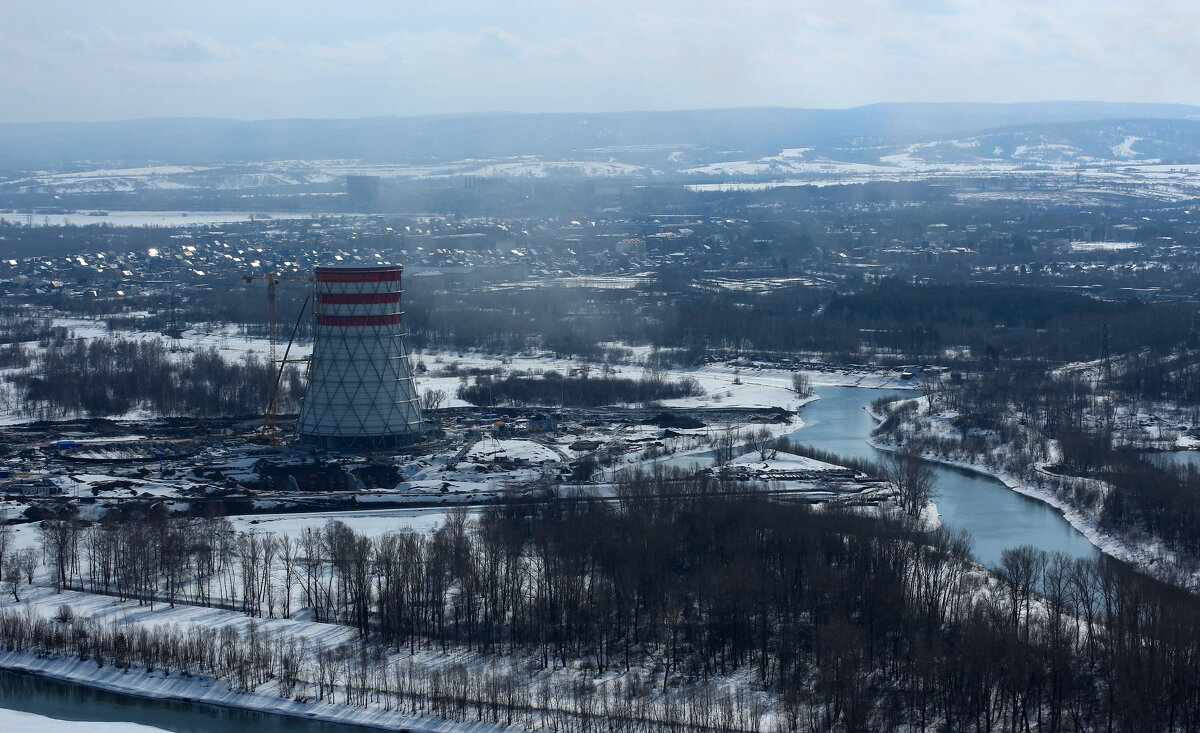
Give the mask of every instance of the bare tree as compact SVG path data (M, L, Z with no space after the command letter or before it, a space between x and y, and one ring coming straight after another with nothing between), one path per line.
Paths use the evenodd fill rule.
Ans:
M810 396L813 392L811 380L808 374L803 372L796 372L792 374L791 380L792 388L799 396L804 397Z
M282 618L290 618L291 613L293 590L298 579L298 562L299 548L298 543L294 543L290 535L283 534L280 540L279 554L282 576L280 580L279 591L282 604Z
M32 585L34 581L34 577L38 562L38 556L36 551L32 548L27 548L15 554L14 561L14 565L26 579L26 583Z
M77 555L77 541L79 529L78 523L72 518L43 520L39 527L44 553L50 560L55 572L55 592L61 592L65 585Z
M14 601L20 602L19 590L20 590L22 575L22 570L18 562L14 560L5 568L3 578L8 592L12 594Z
M9 559L8 557L14 535L14 531L11 525L0 525L0 577L3 577L3 571Z
M779 442L773 436L772 432L767 428L763 427L751 433L749 437L748 443L758 455L760 460L765 461L774 459L777 455L780 449Z
M724 465L734 458L734 450L738 443L740 433L731 422L717 436L714 440L714 447L713 451L714 465Z
M422 395L422 409L427 410L434 410L439 409L446 399L447 395L446 391L441 389L426 389Z
M902 509L911 516L918 516L926 505L932 493L936 480L935 474L929 463L912 453L902 452L889 455L882 461L886 478L896 486L899 493L899 502Z
M944 385L941 375L935 374L923 369L917 379L918 386L923 396L927 399L929 407L929 413L934 414L938 412Z

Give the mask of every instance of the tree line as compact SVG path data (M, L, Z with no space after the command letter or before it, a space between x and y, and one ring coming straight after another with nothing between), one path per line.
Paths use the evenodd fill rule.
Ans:
M1077 561L1027 548L1008 551L988 575L973 566L966 537L943 529L929 532L906 520L808 508L763 497L729 497L719 479L662 472L627 474L616 483L618 502L593 499L491 508L474 520L453 512L437 532L365 536L336 521L289 538L231 530L224 521L158 518L85 528L69 517L43 524L45 559L57 583L147 603L184 602L218 605L252 615L287 615L303 607L318 621L342 624L357 632L353 655L465 651L528 667L527 680L551 670L580 672L579 680L620 678L647 696L680 694L713 679L737 680L773 700L783 730L915 729L968 731L1193 730L1200 726L1200 601L1104 561ZM56 651L90 643L88 634L74 631L50 638L15 630L3 643ZM313 649L301 664L309 696L342 688L352 674L322 687L321 653ZM254 680L286 680L272 656L243 674ZM338 694L341 700L385 695L370 678ZM597 682L591 705L612 691ZM217 664L209 674L232 674Z
M160 340L100 339L70 339L49 345L32 355L32 363L5 376L13 388L7 408L21 415L45 418L119 415L140 408L162 415L184 415L208 417L256 414L266 407L276 368L255 354L247 354L237 361L227 361L215 348L173 353ZM280 381L276 407L279 412L296 411L303 391L301 372L289 366Z
M1124 353L1147 347L1166 349L1192 342L1194 307L1178 303L1112 302L1044 287L1009 285L908 284L892 279L875 284L848 282L838 289L807 284L750 294L698 286L694 272L672 277L670 272L633 290L593 290L551 287L509 291L499 300L489 291L413 292L405 297L410 341L416 348L474 348L506 354L542 347L560 356L601 357L606 342L645 343L698 358L716 351L822 352L842 361L857 361L864 346L874 353L973 368L990 368L1031 360L1051 363L1097 359L1105 353Z

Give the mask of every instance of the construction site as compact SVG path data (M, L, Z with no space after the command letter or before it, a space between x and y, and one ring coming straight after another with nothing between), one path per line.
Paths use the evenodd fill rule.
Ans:
M547 406L470 406L457 399L442 407L440 396L465 383L460 364L423 354L417 368L407 345L402 306L402 267L398 265L333 264L317 266L312 273L272 272L243 276L248 283L264 281L269 330L265 351L271 381L261 415L236 418L153 417L35 421L5 426L0 441L9 448L0 458L0 480L5 520L35 520L64 502L74 504L85 518L97 519L112 509L150 505L171 513L198 515L420 507L538 499L561 494L564 488L602 492L619 470L652 466L689 473L710 468L720 447L753 435L779 437L800 426L796 413L778 406L781 400L768 391L761 405L721 404L722 392L672 405ZM788 492L866 503L887 499L888 490L838 466L742 466L720 474L733 480L775 482ZM308 289L298 318L283 325L276 320L276 288L285 280L298 280ZM530 357L517 365L509 358L479 356L476 372L541 364L586 376L592 366ZM301 370L306 388L298 412L280 413L276 396L288 368ZM724 377L729 385L741 385L740 365ZM310 322L312 338L300 343L296 335ZM189 336L173 325L172 344ZM782 371L771 379L785 380L791 375Z

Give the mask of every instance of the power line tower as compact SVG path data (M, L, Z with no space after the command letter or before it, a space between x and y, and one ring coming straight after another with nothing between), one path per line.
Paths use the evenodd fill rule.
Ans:
M1101 355L1102 365L1106 380L1112 376L1111 367L1109 325L1108 313L1105 313L1103 319Z
M168 324L162 332L172 340L172 348L176 349L181 338L183 330L179 323L178 314L178 305L175 287L171 287L169 302L170 303Z

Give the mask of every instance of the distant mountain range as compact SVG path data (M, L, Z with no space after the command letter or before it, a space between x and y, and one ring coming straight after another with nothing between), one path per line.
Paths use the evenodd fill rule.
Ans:
M775 154L756 158L732 158L682 169L682 173L692 175L758 177L835 173L941 172L951 174L978 171L1063 170L1131 165L1150 166L1200 164L1200 121L1136 119L1027 125L953 135L931 135L904 142L889 138L859 138L853 142L783 149Z
M573 161L603 161L668 170L739 160L752 161L802 147L871 164L871 149L890 156L912 144L923 159L958 161L991 158L1019 160L1037 150L1036 159L1123 158L1195 159L1200 146L1200 106L1076 102L1010 104L878 104L842 110L767 108L588 114L490 114L389 118L242 121L222 119L151 119L97 123L0 124L0 170L82 170L90 166L201 165L297 160L354 160L368 163L431 164L477 159L504 159L525 156ZM1123 146L1128 136L1136 139L1128 156Z
M493 114L440 117L245 122L207 119L170 119L88 124L0 125L0 204L12 207L59 205L105 208L140 205L150 200L188 206L201 193L230 192L239 202L258 195L332 196L348 192L353 175L386 178L409 190L464 189L463 179L613 180L692 186L694 190L755 190L779 186L948 181L963 197L997 197L1001 190L1017 191L1019 197L1064 200L1064 188L1073 188L1079 201L1117 200L1133 197L1176 203L1200 198L1200 108L1174 105L1130 105L1095 103L1045 103L1005 105L915 104L875 105L847 110L754 108L653 113L554 115Z

